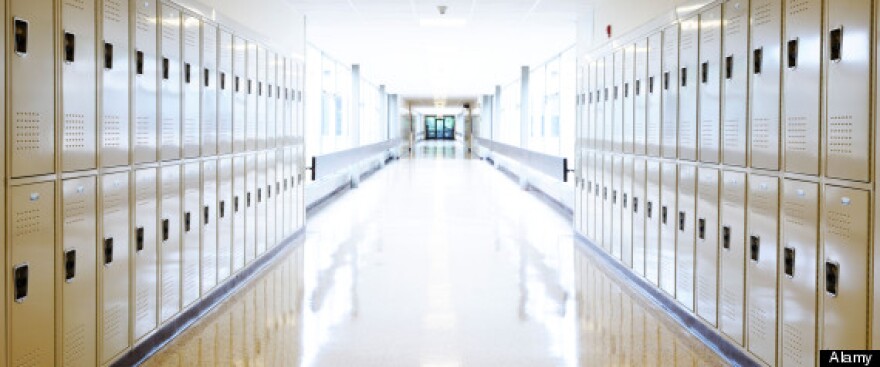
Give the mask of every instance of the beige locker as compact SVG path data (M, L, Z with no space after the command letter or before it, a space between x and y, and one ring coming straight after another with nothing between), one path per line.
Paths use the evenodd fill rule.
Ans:
M751 25L751 62L749 62L751 92L749 101L751 117L749 126L751 167L778 171L780 159L779 142L780 142L781 62L782 0L751 0L751 10L753 14Z
M276 231L276 207L280 193L280 184L276 180L276 154L274 149L266 151L266 179L265 183L266 209L265 223L266 231L266 240L267 248L273 248L281 238Z
M159 63L158 56L157 25L156 21L158 13L156 0L144 0L141 6L133 7L134 21L131 25L134 45L133 64L133 84L134 88L132 106L133 116L131 136L131 144L134 163L156 162L157 158L157 120Z
M701 162L714 163L719 163L720 97L721 62L720 64L722 34L720 25L722 20L722 11L721 6L716 6L703 12L700 16L699 47L699 108L699 158Z
M257 113L256 116L256 150L262 150L266 148L266 141L267 117L268 111L267 107L268 87L267 77L268 69L268 53L265 47L258 45L257 50L256 92Z
M102 29L103 45L98 45L99 67L101 110L99 115L100 143L100 158L102 167L122 166L129 163L130 145L129 137L130 99L131 94L129 77L130 63L129 17L129 0L103 0L102 5Z
M54 49L54 2L50 0L10 0L8 6L10 26L14 36L7 44L11 47L8 59L7 83L9 110L9 152L16 152L9 157L7 170L12 178L31 176L55 172L55 102L53 93L55 80Z
M633 171L634 167L633 156L626 154L623 159L622 186L621 209L622 224L621 228L622 244L621 258L623 263L628 267L632 268L633 264L633 222L632 203L634 190L633 187Z
M201 186L201 164L197 162L183 164L183 194L181 198L183 212L180 218L182 239L181 252L181 304L184 309L199 298L201 281L200 277L201 261L200 245L202 223Z
M778 237L779 221L779 178L751 174L749 179L748 216L748 236L746 276L747 299L748 311L747 316L748 348L753 354L766 363L771 364L776 363L777 317L777 258L779 251Z
M868 260L870 253L871 203L870 192L862 190L826 185L824 199L824 239L823 248L824 258L820 265L821 272L819 278L823 296L821 302L823 309L821 319L823 323L819 349L838 349L861 350L868 348L869 321L868 304L869 286L869 275Z
M248 41L245 53L247 61L245 70L246 82L245 90L246 94L245 121L245 149L248 151L254 151L258 149L258 117L259 113L258 100L258 80L259 58L258 45L252 41Z
M623 152L623 121L624 117L623 112L623 85L624 49L618 49L613 54L613 61L612 74L610 79L612 83L611 86L611 126L610 130L611 142L609 149L615 152Z
M646 84L643 86L647 95L646 110L646 133L647 155L654 157L659 157L661 153L661 133L663 116L662 101L661 97L662 89L662 56L663 52L662 33L658 32L648 37L647 74Z
M679 97L678 154L680 159L692 161L697 161L698 143L698 88L699 82L697 78L699 67L699 16L693 16L681 21L680 34L678 83Z
M647 174L645 164L645 159L640 157L633 157L632 208L633 263L632 267L638 275L646 276L645 269L646 243L645 230L648 222L645 215L647 204Z
M96 262L98 255L95 247L97 230L97 187L96 178L92 177L65 180L62 185L63 196L62 203L62 237L58 253L60 260L57 276L61 300L61 324L60 337L62 362L64 366L80 366L89 367L97 365L96 350L96 309L97 291ZM118 260L124 262L128 260L124 250L122 254L115 252L113 241L104 239L103 244L105 267L108 262L108 249L110 264Z
M216 237L217 241L217 282L218 284L226 280L232 272L233 226L233 198L234 194L233 187L233 167L231 158L219 158L217 162L217 194L216 221L217 233Z
M738 344L743 345L744 321L743 322L745 293L744 286L745 268L745 228L746 220L745 216L746 200L746 173L731 171L723 171L722 176L721 193L720 226L721 249L719 256L720 267L719 282L719 329L726 335Z
M160 111L161 121L159 131L160 151L160 160L165 161L179 159L181 155L182 141L181 137L182 125L181 121L182 97L183 97L181 79L181 42L181 12L172 6L163 3L160 7L160 16L162 20L160 27L160 47L161 55L159 63L160 85Z
M236 153L245 151L247 104L248 97L247 92L248 85L247 72L247 42L243 39L237 36L233 36L232 53L232 68L234 77L232 81L233 97L233 103L232 110L233 114L232 125L232 152Z
M132 305L134 316L132 341L137 342L156 328L158 317L158 242L157 237L159 228L157 224L158 208L158 180L157 169L153 168L135 170L134 211L134 227L133 239L134 249Z
M622 220L623 172L623 161L621 156L615 155L612 160L611 211L611 225L612 233L611 252L613 256L619 260L622 260Z
M218 233L217 229L218 183L218 161L214 157L201 162L202 177L201 184L202 205L200 214L202 226L200 256L200 295L204 296L217 285L218 262Z
M827 117L825 129L827 140L824 145L826 158L825 173L829 177L868 182L871 177L871 133L872 81L868 76L872 75L871 47L874 43L872 32L872 0L848 0L846 1L827 1L826 46L825 56L828 60L826 72L826 95Z
M636 50L633 44L624 45L623 55L623 82L621 91L623 107L622 106L623 120L623 153L634 153L634 129L635 97L633 89L635 77Z
M198 18L185 13L182 16L182 48L183 52L182 59L183 63L181 72L182 76L182 104L183 108L181 130L183 158L189 158L198 157L200 154L202 139L201 125L202 121L202 92L205 84L203 80L207 75L203 70L202 63L202 54L203 50L201 35L202 31L201 22Z
M232 209L233 224L232 231L232 272L235 273L245 266L246 230L245 198L247 192L245 171L246 173L245 163L246 159L244 155L234 157L232 161L232 174L233 186Z
M161 323L167 322L180 311L181 307L181 225L181 167L175 164L171 164L160 168L160 185L159 244L160 304L160 314L159 319Z
M613 255L612 245L614 240L614 231L613 224L614 220L613 209L613 173L613 156L607 152L602 155L603 162L602 165L602 226L602 246L609 255Z
M254 221L255 227L255 257L262 255L267 250L267 200L267 156L265 151L256 153L256 168L255 172L256 178L254 189L255 197L254 213L255 213Z
M233 138L233 105L235 84L235 76L233 68L233 47L232 36L228 31L219 28L217 52L218 53L217 70L217 81L216 85L218 101L217 102L217 154L227 154L232 152Z
M131 265L139 259L133 259L130 238L130 183L129 172L122 172L100 176L101 194L101 231L99 248L107 250L106 246L112 244L112 262L105 264L108 259L104 253L95 258L104 259L98 269L100 273L99 318L99 348L100 364L105 364L113 359L129 346L130 326L130 309L129 292L133 285L129 282Z
M646 174L647 186L645 208L645 277L653 284L659 286L660 257L661 225L661 187L662 183L661 178L661 165L659 161L653 160L647 160L646 165Z
M690 311L694 312L695 245L696 221L697 167L689 165L680 165L679 168L676 228L677 234L675 256L675 291L676 299Z
M249 153L245 158L245 186L246 190L243 204L245 213L244 244L244 258L245 264L251 263L257 255L257 188L258 174L257 153Z
M280 94L280 88L277 83L278 61L276 54L270 51L267 55L266 89L266 128L265 132L266 140L266 148L271 149L276 147L276 135L277 137L276 126L277 102Z
M781 328L779 332L781 366L814 366L816 362L817 305L818 250L819 242L819 185L815 183L785 179L783 184L782 219L782 256L780 277L781 306L779 315Z
M748 92L749 0L734 0L723 3L722 58L718 68L721 70L721 92L723 101L721 105L721 156L723 164L743 167L747 164L748 126L747 122L748 114Z
M606 78L605 74L607 69L606 67L607 57L599 57L595 64L595 71L596 79L594 96L596 103L594 104L595 108L594 115L594 134L595 138L594 145L595 149L600 150L605 150L605 137L607 105L607 91Z
M786 2L784 16L783 75L783 89L782 134L784 154L784 170L788 172L817 175L819 171L821 82L822 52L822 0L805 0L796 2Z
M668 162L662 162L661 167L660 215L659 273L659 287L671 296L675 297L676 259L676 239L679 228L677 204L678 186L678 168L676 163Z
M634 117L634 153L642 155L646 154L647 150L647 141L646 130L648 114L647 106L648 62L648 39L638 39L635 44L636 53L635 58L635 78L633 90L635 98L634 104L635 108Z
M57 58L60 65L60 90L59 95L61 106L59 116L61 131L61 148L60 157L62 170L66 172L97 168L97 118L96 35L96 4L94 0L82 0L76 3L61 2L61 28L59 32L60 53Z
M677 158L679 113L678 90L678 85L680 37L680 28L679 23L665 28L662 32L662 47L661 74L659 74L659 86L661 90L662 110L661 133L661 155L666 158Z
M718 274L719 270L718 263L719 243L718 220L718 171L714 169L700 168L697 207L698 223L697 221L696 270L697 283L696 290L696 310L701 319L714 326L718 326Z
M219 53L218 27L208 22L201 22L201 36L200 40L202 65L200 71L193 75L201 75L201 79L195 82L200 84L202 92L200 97L201 103L200 148L200 155L207 157L217 155L218 125L218 67Z
M55 317L54 306L55 260L54 194L55 186L54 182L43 182L9 187L8 192L9 233L7 254L10 267L11 297L7 297L7 313L8 357L11 366L50 366L55 364Z

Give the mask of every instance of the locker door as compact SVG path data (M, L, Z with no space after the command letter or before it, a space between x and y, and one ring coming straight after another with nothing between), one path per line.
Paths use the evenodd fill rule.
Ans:
M632 232L633 234L633 269L638 275L646 276L646 230L647 220L646 216L647 198L647 181L646 164L644 159L639 157L634 157L633 182L632 187L633 193L631 209L633 226Z
M721 92L723 97L722 110L721 138L722 160L724 164L745 167L747 162L746 149L748 142L747 135L748 131L747 127L748 69L748 50L749 0L727 2L723 4L723 31L722 60L720 64L722 81Z
M751 118L749 126L751 167L778 171L780 155L779 149L780 111L780 83L782 0L751 0L753 18L751 25L752 62L748 63L751 74L750 112Z
M776 362L777 289L777 265L779 216L779 188L778 178L755 175L751 175L749 182L748 215L748 224L749 232L747 252L748 256L746 269L748 313L747 319L748 341L748 350L769 365Z
M868 323L868 280L869 272L867 259L870 252L870 196L869 191L826 185L824 201L825 206L824 235L824 260L820 264L820 285L823 290L823 333L820 339L819 349L842 349L861 350L867 348Z
M635 47L636 48L634 94L635 98L634 127L634 153L644 155L647 151L647 134L646 130L648 114L647 106L648 62L648 39L641 39L636 42Z
M699 50L699 110L700 125L699 152L699 158L701 162L719 163L719 147L720 89L721 65L720 60L722 31L720 26L722 19L722 10L719 5L704 12L700 15Z
M181 254L182 266L181 273L182 279L181 283L182 291L182 307L186 307L199 298L200 281L200 259L204 254L200 253L200 241L202 224L201 185L201 165L197 161L183 165L183 187L184 191L182 197L183 211L181 219L182 225L182 239Z
M277 69L278 65L276 55L272 52L267 52L267 61L266 92L266 129L265 133L266 137L266 148L274 148L276 145L276 104L279 92L277 81Z
M613 54L612 87L612 120L611 132L612 142L611 149L616 152L622 152L623 148L623 122L624 118L623 109L623 85L624 49L619 49Z
M233 189L232 210L233 214L232 245L232 270L234 274L245 265L246 227L245 200L247 191L246 180L245 156L237 156L233 158Z
M8 192L9 204L9 255L11 295L7 298L8 326L9 359L14 366L28 365L47 366L54 364L54 330L55 323L54 300L54 181L10 187Z
M60 65L61 89L60 94L62 110L60 114L62 142L60 155L62 170L66 172L97 168L97 135L96 100L97 86L95 58L96 52L95 34L96 10L95 0L84 0L75 4L63 2L61 8L61 30L59 30L59 38L61 45Z
M268 90L268 53L264 47L260 46L257 49L256 99L257 103L256 130L256 149L261 150L266 148L267 115L268 113L267 104Z
M678 227L677 194L678 168L675 163L664 162L661 167L661 180L660 207L660 264L659 277L660 287L670 295L675 296L676 258L676 233L679 229Z
M295 196L296 184L292 167L293 157L293 149L287 146L284 150L284 161L283 165L285 192L284 197L284 203L283 208L284 212L283 216L284 220L284 231L286 236L291 235L294 231L294 218L296 217L294 205L293 205Z
M161 113L160 138L160 160L167 161L181 158L181 105L182 99L181 74L181 30L180 11L168 5L162 4L160 8L162 21L160 28L161 32L160 45L161 52L160 67L160 76L161 96L160 107Z
M696 290L696 307L697 315L712 326L718 326L718 170L711 168L700 168L697 186L697 212L696 271L697 283Z
M157 225L158 206L157 193L157 170L153 168L136 170L135 175L134 241L134 268L133 295L134 321L133 340L137 342L156 328L158 315L158 247L157 236L159 227Z
M724 171L722 175L721 196L721 232L720 269L719 286L720 290L719 299L719 329L738 344L743 345L743 311L745 295L744 288L745 240L746 174L741 172Z
M694 302L695 240L697 177L697 171L695 166L685 165L680 165L678 181L678 206L676 226L677 231L675 264L676 274L675 282L676 286L676 299L690 311L694 311Z
M785 14L783 58L783 118L784 170L788 172L817 175L819 171L820 133L820 115L822 35L822 0L805 0L785 3Z
M189 158L200 156L202 134L201 130L202 116L201 95L206 74L202 67L201 21L197 18L184 13L183 18L183 66L182 70L183 78L183 104L182 137L183 157Z
M130 84L129 77L130 59L129 22L129 1L123 0L103 0L102 11L103 47L98 47L98 54L102 56L103 63L100 67L101 101L100 127L101 135L101 167L108 167L125 165L129 163L129 120Z
M181 236L180 225L182 221L180 217L181 209L181 167L177 165L168 165L160 169L161 176L160 193L161 199L159 221L160 295L160 321L164 323L177 314L181 306Z
M815 366L816 334L817 294L819 227L819 184L785 179L783 185L782 232L782 273L780 277L781 306L780 310L781 328L779 337L781 341L781 361L783 366L794 365Z
M610 153L604 153L602 157L603 161L602 168L602 211L603 215L602 222L602 246L608 254L613 254L612 246L613 244L613 208L612 204L613 198L613 158Z
M659 157L661 152L661 127L663 116L661 101L662 57L662 34L658 32L652 35L648 39L648 55L646 87L647 96L646 109L646 133L647 155L654 157Z
M607 99L607 89L605 73L606 71L606 58L598 58L596 62L596 69L595 73L596 77L596 89L594 93L596 98L594 127L595 141L595 147L599 150L605 150L606 105Z
M589 62L586 67L588 78L587 87L587 110L586 133L587 137L586 142L588 148L595 149L596 145L596 131L595 122L597 109L596 108L599 98L596 91L598 90L597 81L596 66L596 62Z
M698 130L698 82L697 78L699 66L699 19L697 15L681 21L678 76L679 96L678 155L682 160L697 161Z
M267 227L266 223L267 219L267 193L266 189L267 185L267 160L266 153L262 151L256 154L256 166L255 171L256 179L254 188L255 198L254 212L255 214L255 256L259 256L266 252L267 246Z
M678 24L663 29L662 37L662 61L660 79L662 110L661 152L663 157L674 159L677 155L679 113L678 108L678 100L679 46L680 29Z
M216 211L217 223L217 282L219 283L226 280L232 272L233 250L233 171L232 158L220 158L218 161L218 167L217 171L218 177L217 207Z
M661 168L660 162L653 160L648 160L646 166L646 171L647 187L645 209L646 214L645 227L645 274L647 279L652 283L659 286L660 248L659 249L661 236L660 230L661 222Z
M633 91L635 76L635 66L636 50L634 45L630 44L624 47L623 84L622 88L623 102L622 110L623 114L623 151L626 153L634 153L634 129L635 97Z
M597 217L595 209L599 190L596 178L595 152L590 150L587 154L587 171L588 169L587 194L586 223L588 238L598 245L598 238L596 235L596 225Z
M217 249L218 231L217 233L218 177L217 159L210 159L202 162L202 204L200 215L202 226L201 253L200 260L201 270L200 277L201 281L200 290L200 294L204 295L213 288L217 283L217 262L218 258Z
M97 229L96 177L86 177L77 179L70 179L63 182L63 205L62 209L63 223L63 239L58 249L61 261L58 276L62 308L61 315L62 323L61 354L64 366L93 366L97 365L96 350L96 308L97 292L96 263L97 255L95 246ZM119 259L127 261L124 250L122 254L113 253L113 260L117 260L116 255L123 255Z
M279 239L276 235L276 227L275 223L276 217L276 202L280 192L280 184L276 184L276 158L275 149L266 151L266 182L265 180L266 210L265 222L266 232L266 240L267 248L275 247Z
M158 15L156 0L144 0L142 6L134 7L135 19L132 25L134 36L134 91L133 106L134 116L132 136L133 163L140 163L153 162L157 160L157 115L158 67L158 58L157 25L155 21Z
M202 58L201 82L202 93L201 100L201 139L200 143L202 156L212 156L217 154L218 126L218 62L219 58L218 39L218 30L216 26L203 21L202 26L201 46Z
M233 44L231 34L224 29L220 29L218 37L219 42L218 49L218 62L217 67L218 71L217 90L218 99L217 104L217 154L227 154L232 152L233 138L233 106L235 83L235 74L233 68Z
M130 283L130 268L132 264L131 249L129 185L129 171L100 176L101 192L101 208L102 232L99 238L102 242L92 241L99 244L100 257L95 253L93 259L101 259L101 266L97 268L100 273L99 319L99 346L100 364L106 364L129 346L130 324L130 309L129 292L134 283ZM112 262L106 255L106 250L112 250ZM77 265L77 274L82 266ZM80 255L78 250L77 261L79 262Z
M874 43L871 38L872 0L826 1L828 19L826 27L827 86L827 117L825 129L827 140L824 145L826 157L826 175L830 177L866 182L870 180L871 124L871 79L865 76L871 75L871 56L869 51Z
M257 222L256 218L257 212L257 179L258 173L257 158L257 154L248 154L246 157L245 170L246 168L245 179L245 186L246 190L244 199L245 223L245 240L244 254L245 264L249 264L256 256L257 242Z
M622 227L622 200L623 190L622 185L623 171L623 161L621 156L614 156L612 163L612 173L611 218L612 238L611 247L613 256L622 261L622 235L621 231Z
M285 84L286 82L284 105L284 119L283 124L284 126L285 146L293 144L293 104L292 102L295 92L293 80L295 75L294 67L294 63L292 59L286 59L285 74Z
M247 68L247 42L243 39L233 35L233 43L232 50L233 60L232 64L234 77L232 89L234 90L233 104L232 143L232 152L236 153L245 151L247 104L248 97L247 90L248 79Z
M622 175L623 181L621 204L622 227L621 231L622 237L622 261L628 267L632 268L633 264L633 214L631 210L634 190L633 189L633 157L626 154L623 158L623 171Z
M245 149L248 151L253 151L257 149L258 131L258 116L259 112L258 101L258 79L259 57L258 46L253 41L248 41L246 51L246 66L245 70L246 82L246 104L245 127L244 131L245 135Z
M54 91L54 52L53 1L45 0L9 0L9 9L12 31L16 33L15 42L8 43L12 48L8 54L8 85L11 123L9 151L17 153L8 157L11 167L7 168L12 178L54 173L55 141L55 125L54 94L46 91Z

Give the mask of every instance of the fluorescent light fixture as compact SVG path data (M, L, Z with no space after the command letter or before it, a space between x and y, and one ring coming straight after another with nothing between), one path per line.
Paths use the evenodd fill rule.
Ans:
M441 18L420 18L420 26L425 27L444 27L449 28L464 27L467 23L466 19L462 18L454 18L445 17Z

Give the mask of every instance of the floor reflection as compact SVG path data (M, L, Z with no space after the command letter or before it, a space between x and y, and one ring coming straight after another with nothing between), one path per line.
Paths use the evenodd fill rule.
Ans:
M460 141L444 140L425 140L418 144L415 149L415 157L424 159L428 158L441 159L456 159L465 158L465 149Z

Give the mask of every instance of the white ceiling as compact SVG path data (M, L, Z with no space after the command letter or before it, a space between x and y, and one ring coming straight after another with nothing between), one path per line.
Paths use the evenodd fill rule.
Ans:
M389 93L396 93L408 98L429 98L433 99L472 98L481 94L493 93L495 85L508 83L519 76L521 66L540 64L576 42L576 19L586 11L588 1L584 0L287 0L307 16L307 41L345 63L360 64L364 77L378 84L385 84ZM422 21L432 21L444 17L448 23L464 22L464 26L421 26ZM439 5L449 6L446 15L440 15L437 9Z

